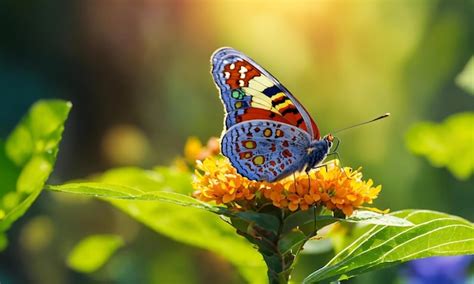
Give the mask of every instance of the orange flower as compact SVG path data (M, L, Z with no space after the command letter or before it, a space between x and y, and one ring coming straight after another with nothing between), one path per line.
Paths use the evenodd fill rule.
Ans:
M349 168L340 168L337 160L331 161L324 167L311 171L308 175L304 173L296 174L274 183L251 181L238 174L227 159L210 156L202 162L198 162L195 178L193 185L196 190L193 195L200 200L208 202L213 201L219 204L225 204L229 207L242 207L246 205L240 201L254 201L253 204L264 204L271 202L274 206L292 211L301 210L306 210L314 205L323 205L330 210L343 212L346 216L350 216L354 210L366 203L370 204L378 195L381 189L381 185L373 187L373 180L363 181L360 169L355 171Z
M214 201L218 204L227 204L235 201L248 200L252 200L254 197L259 185L257 182L253 182L240 176L236 171L229 163L226 159L219 159L212 156L202 161L197 160L197 165L195 173L195 178L193 182L193 186L196 190L193 194L193 196L200 200L208 202L210 201Z

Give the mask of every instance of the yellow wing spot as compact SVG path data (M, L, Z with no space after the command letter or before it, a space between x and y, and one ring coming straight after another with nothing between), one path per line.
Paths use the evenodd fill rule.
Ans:
M238 109L242 107L242 102L241 101L237 101L234 106L235 106L236 109Z
M270 110L275 113L280 114L277 109L272 106L272 99L260 92L254 89L247 87L242 87L243 91L247 94L251 96L252 96L252 100L251 105L253 107Z
M259 155L255 156L252 160L252 161L254 164L255 165L261 165L265 162L265 158L261 155Z
M272 134L272 130L270 128L266 128L263 133L264 136L266 137L270 137Z
M284 136L284 132L282 130L278 129L277 129L275 133L275 136L278 138Z
M256 147L256 142L249 140L243 142L243 146L248 149L255 149Z
M287 96L282 92L280 92L271 97L272 102L273 101L281 98Z
M285 108L290 105L292 105L294 104L290 101L284 101L286 102L277 105L276 107L279 111Z

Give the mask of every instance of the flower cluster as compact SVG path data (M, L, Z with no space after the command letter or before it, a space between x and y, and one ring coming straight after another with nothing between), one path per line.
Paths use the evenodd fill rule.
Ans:
M230 207L242 207L242 204L249 204L249 200L255 202L252 204L264 204L270 202L276 207L289 209L291 211L306 210L313 205L323 205L330 210L343 212L346 216L350 216L354 210L366 203L370 204L376 198L381 189L381 185L373 187L373 180L363 181L360 170L353 171L352 169L339 167L338 161L334 160L326 166L312 171L308 175L304 173L294 175L273 183L253 181L248 180L237 173L235 169L226 159L214 156L210 156L203 161L198 161L195 177L193 185L196 190L193 195L198 199L207 202L214 201L218 204L224 204Z
M211 156L202 161L198 160L195 173L195 178L193 182L193 186L196 190L193 195L200 200L208 202L210 201L214 201L218 204L228 204L233 202L235 203L240 201L251 200L255 198L255 194L260 188L258 182L248 180L239 175L234 167L232 167L226 159Z

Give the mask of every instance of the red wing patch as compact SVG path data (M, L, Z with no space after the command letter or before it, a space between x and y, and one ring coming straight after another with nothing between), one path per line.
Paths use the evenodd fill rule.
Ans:
M247 87L250 80L257 76L260 76L261 74L255 67L243 59L242 61L237 61L224 66L224 77L226 78L226 82L232 89L236 89L240 87Z

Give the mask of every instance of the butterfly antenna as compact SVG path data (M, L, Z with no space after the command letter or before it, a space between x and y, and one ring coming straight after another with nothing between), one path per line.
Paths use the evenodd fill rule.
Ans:
M367 124L374 122L378 120L380 120L389 116L390 116L390 113L386 113L382 115L368 121L367 121L360 123L347 127L340 129L334 132L333 133L333 134L337 133L350 129Z

